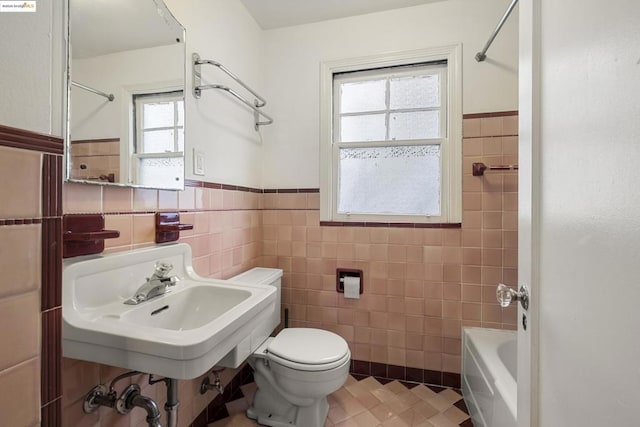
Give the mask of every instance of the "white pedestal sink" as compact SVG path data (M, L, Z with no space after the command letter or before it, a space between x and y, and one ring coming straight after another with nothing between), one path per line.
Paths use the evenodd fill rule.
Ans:
M83 257L65 261L63 274L63 356L179 379L193 379L205 373L239 344L257 346L267 338L260 327L280 305L275 287L269 286L237 284L230 281L205 279L197 275L192 267L190 246L184 244L174 244L95 257ZM165 261L174 265L170 274L182 279L175 285L169 288L167 293L136 305L124 304L154 271L156 261Z

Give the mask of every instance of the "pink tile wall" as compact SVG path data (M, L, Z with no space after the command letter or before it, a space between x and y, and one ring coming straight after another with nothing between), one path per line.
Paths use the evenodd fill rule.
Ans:
M375 227L336 227L319 225L319 193L258 193L190 186L183 192L129 189L72 184L64 185L64 213L105 213L107 227L121 230L121 238L106 241L106 253L154 245L154 213L158 210L180 210L182 222L194 224L194 230L181 233L181 241L189 243L193 250L195 271L204 276L226 278L257 265L282 268L285 272L283 302L290 311L291 326L311 326L331 330L343 336L349 343L354 359L453 373L460 373L461 327L469 325L512 329L516 326L515 309L500 309L495 300L495 286L499 281L514 286L517 281L517 175L513 173L488 173L483 177L471 176L471 163L479 161L489 164L517 163L517 115L469 118L464 119L463 164L463 223L461 229L414 229ZM75 425L94 425L97 421L109 423L110 411L101 411L98 415L86 416L81 413L82 394L95 384L108 382L121 371L114 368L65 359L63 369L64 400L63 421ZM180 382L181 418L185 424L190 423L215 396L211 393L201 397L197 391L200 379ZM360 300L346 300L335 291L335 271L337 267L363 269L365 277L365 292ZM164 389L146 387L148 393L164 402ZM142 425L143 421L131 418L130 425Z
M159 210L180 210L181 222L193 224L195 229L182 232L180 241L190 244L194 258L194 268L198 274L210 277L227 278L260 264L262 252L262 194L238 191L197 187L187 187L185 191L179 192L109 187L67 183L64 186L64 213L105 213L105 228L120 230L120 238L105 241L105 253L129 250L155 244L155 212ZM105 409L89 415L82 413L82 403L85 395L94 385L107 383L124 371L117 368L70 359L63 359L63 425L120 425L145 426L144 411L137 410L124 417ZM179 381L179 425L189 425L216 395L212 391L203 396L199 394L199 385L203 377L188 381ZM148 386L146 377L138 376L131 380L140 384L144 394L154 398L161 405L166 399L166 387L162 384ZM223 373L223 383L229 382L236 371L229 369ZM131 382L122 381L118 387L123 388Z
M501 309L495 301L495 286L500 282L515 286L517 279L517 173L488 173L483 177L471 176L471 163L481 161L487 164L517 163L517 115L494 117L464 119L463 225L461 229L423 229L319 226L318 194L265 194L263 218L263 249L265 265L285 270L283 304L290 309L291 326L318 327L336 332L348 341L354 359L452 373L460 373L461 329L464 325L514 329L516 324L515 309ZM348 300L335 291L335 272L337 267L362 269L365 277L365 291L360 300Z
M0 225L0 270L2 274L0 281L0 321L3 327L0 333L0 415L1 425L39 426L41 401L40 397L41 313L40 299L41 277L41 223L24 225ZM0 179L3 202L0 208L0 220L41 219L41 169L43 154L39 152L5 147L0 147ZM16 405L16 396L20 396L20 404Z

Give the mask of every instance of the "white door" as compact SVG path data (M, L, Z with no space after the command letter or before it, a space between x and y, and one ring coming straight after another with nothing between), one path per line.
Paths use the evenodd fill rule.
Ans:
M532 297L527 332L520 328L518 362L519 426L603 426L630 427L639 425L640 381L640 112L640 2L636 0L522 0L520 6L520 54L521 104L519 272L521 282L530 284Z
M526 311L518 304L518 427L537 426L537 362L538 304L539 232L539 166L539 69L538 28L539 16L536 9L539 5L538 0L521 0L519 8L519 146L518 257L518 281L529 288L529 307Z

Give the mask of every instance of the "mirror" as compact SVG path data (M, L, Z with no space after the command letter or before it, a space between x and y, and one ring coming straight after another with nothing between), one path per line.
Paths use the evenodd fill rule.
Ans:
M90 0L69 0L69 29L67 99L66 180L74 182L179 190L184 189L184 132L185 54L184 29L161 0L113 0L97 2Z

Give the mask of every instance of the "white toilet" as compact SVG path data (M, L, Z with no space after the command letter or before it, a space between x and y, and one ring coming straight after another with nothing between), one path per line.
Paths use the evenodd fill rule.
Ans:
M276 336L265 339L248 358L248 362L253 369L257 388L252 405L247 411L247 416L263 425L278 427L323 427L328 413L327 396L343 386L348 376L351 355L346 341L336 334L324 330L308 328L285 328ZM262 268L255 268L228 280L241 283L270 285L278 287L278 301L280 301L280 293L282 270ZM266 323L272 332L280 322L279 308Z

